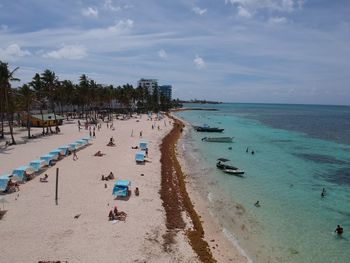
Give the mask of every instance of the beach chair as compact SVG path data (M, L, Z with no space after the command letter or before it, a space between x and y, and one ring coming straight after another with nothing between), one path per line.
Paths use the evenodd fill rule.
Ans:
M126 180L117 180L114 185L112 194L116 197L127 197L129 194L130 181Z
M23 166L19 167L12 172L13 176L17 178L18 181L22 182L26 180L31 179L32 175L36 172L35 171L31 166L25 165L27 166Z
M37 159L39 160L34 160L29 163L29 164L35 171L36 172L37 172L47 165L46 161L41 159Z
M145 161L145 152L141 151L139 153L138 151L135 155L135 159L136 163L144 163Z

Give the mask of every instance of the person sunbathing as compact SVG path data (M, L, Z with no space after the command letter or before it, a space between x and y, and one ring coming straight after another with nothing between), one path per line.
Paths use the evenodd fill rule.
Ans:
M116 144L111 141L108 141L110 142L106 145L109 146L115 146Z
M40 182L48 182L47 177L48 179L48 175L46 173L43 178L40 178Z
M111 209L108 216L110 222L111 221L112 221L116 219L114 214L112 210Z
M95 156L101 157L106 154L102 153L100 150L93 155Z
M104 181L104 180L107 181L109 180L109 177L107 176L102 175L101 180Z
M138 146L134 146L130 147L133 149L138 149Z
M114 179L115 178L113 173L111 171L107 178L110 180Z
M122 212L118 212L115 216L115 219L122 221L125 221L127 216L127 214L125 212L121 211Z

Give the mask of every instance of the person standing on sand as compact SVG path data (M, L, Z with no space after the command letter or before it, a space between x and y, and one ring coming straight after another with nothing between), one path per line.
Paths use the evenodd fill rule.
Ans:
M140 132L140 137L142 137L142 129Z
M78 159L76 152L76 149L74 149L73 152L73 161L79 160Z

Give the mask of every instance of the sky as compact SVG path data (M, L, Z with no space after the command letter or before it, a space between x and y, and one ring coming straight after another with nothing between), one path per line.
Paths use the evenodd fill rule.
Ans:
M102 84L122 85L128 83L136 86L139 78L156 78L160 85L173 85L173 98L188 99L203 99L227 102L328 104L350 105L350 0L86 0L0 0L0 61L8 62L11 69L19 67L15 76L21 79L21 84L30 82L35 73L41 73L46 69L53 70L60 80L69 79L77 83L80 75L84 74Z

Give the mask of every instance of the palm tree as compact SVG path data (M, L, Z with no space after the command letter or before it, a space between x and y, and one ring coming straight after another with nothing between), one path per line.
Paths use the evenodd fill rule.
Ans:
M47 105L46 106L46 101L47 101L43 83L39 74L37 72L29 84L34 90L36 100L39 104L42 123L44 123L43 109L46 109ZM42 133L44 134L45 133L45 129L43 125L42 129L43 129Z
M16 67L13 71L9 71L8 64L1 61L0 62L0 88L2 92L0 93L3 95L4 101L3 106L4 104L4 111L7 112L7 117L9 125L12 142L12 144L16 144L13 134L13 99L13 91L12 91L10 82L13 81L19 81L19 79L18 78L14 78L14 74L17 69L18 71L18 67Z
M57 128L57 119L55 109L55 102L56 92L58 84L58 79L53 71L46 69L41 75L41 80L43 81L44 89L52 111L53 112L56 126ZM51 128L50 126L50 131L52 132Z
M23 86L19 88L18 92L20 104L22 105L26 112L26 125L28 132L28 139L32 138L31 137L30 130L31 125L30 122L30 110L32 105L34 101L35 96L34 92L29 85L25 84Z

